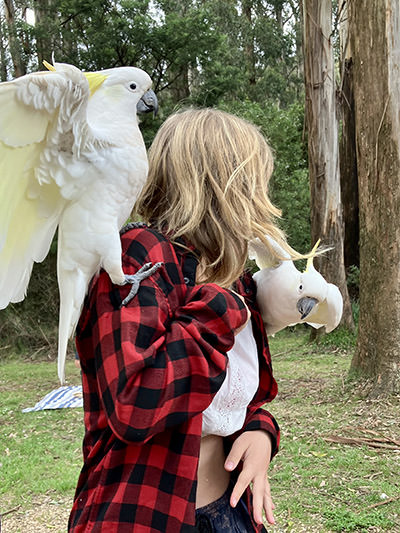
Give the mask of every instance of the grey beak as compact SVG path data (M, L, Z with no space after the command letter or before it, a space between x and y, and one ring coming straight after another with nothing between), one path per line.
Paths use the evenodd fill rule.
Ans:
M154 117L157 113L158 109L158 101L156 95L153 90L150 89L145 93L139 101L137 105L137 113L140 114L154 112Z
M298 300L298 301L296 306L301 315L301 319L303 319L307 317L313 309L318 302L318 300L314 298L308 297L303 297Z

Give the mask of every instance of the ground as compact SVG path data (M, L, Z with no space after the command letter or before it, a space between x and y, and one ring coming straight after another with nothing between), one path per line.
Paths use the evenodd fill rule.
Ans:
M280 450L270 467L270 480L273 499L276 505L276 526L268 528L269 533L311 533L348 532L367 533L400 532L400 429L399 424L400 396L369 400L362 385L347 380L352 351L346 346L338 347L309 345L307 333L294 331L278 335L271 341L274 371L279 387L279 395L268 408L278 420L282 434ZM33 405L50 390L58 386L54 361L31 362L12 359L0 362L0 510L3 515L3 533L65 533L74 490L81 465L81 443L83 431L82 413L80 409L64 409L51 412L21 413L22 408ZM79 375L71 359L67 366L67 376L71 384L79 383Z
M0 533L34 533L65 532L69 514L71 503L69 498L55 499L49 496L43 497L39 497L31 502L28 508L20 507L13 510L3 517L3 525Z

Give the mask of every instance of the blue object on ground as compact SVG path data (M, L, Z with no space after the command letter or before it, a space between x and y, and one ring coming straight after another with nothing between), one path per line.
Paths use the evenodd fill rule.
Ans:
M63 386L50 392L33 407L23 409L22 412L30 412L51 409L70 408L83 407L82 386Z

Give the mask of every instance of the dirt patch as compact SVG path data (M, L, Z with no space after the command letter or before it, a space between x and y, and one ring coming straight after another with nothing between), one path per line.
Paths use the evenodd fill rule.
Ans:
M1 533L65 533L67 530L68 519L72 503L69 499L59 499L55 500L50 497L45 497L36 500L32 503L30 508L26 509L18 508L7 513L7 509L5 509L6 515L2 517L2 521L0 529Z

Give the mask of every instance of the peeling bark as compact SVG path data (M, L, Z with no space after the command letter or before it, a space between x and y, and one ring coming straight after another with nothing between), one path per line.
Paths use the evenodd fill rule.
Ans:
M342 206L341 202L338 139L338 123L336 111L336 89L334 75L333 45L331 41L332 21L332 0L303 0L306 107L311 203L311 232L313 243L320 237L324 245L332 246L333 250L316 259L316 265L327 280L338 285L343 297L344 305L342 324L350 329L354 327L344 265Z

